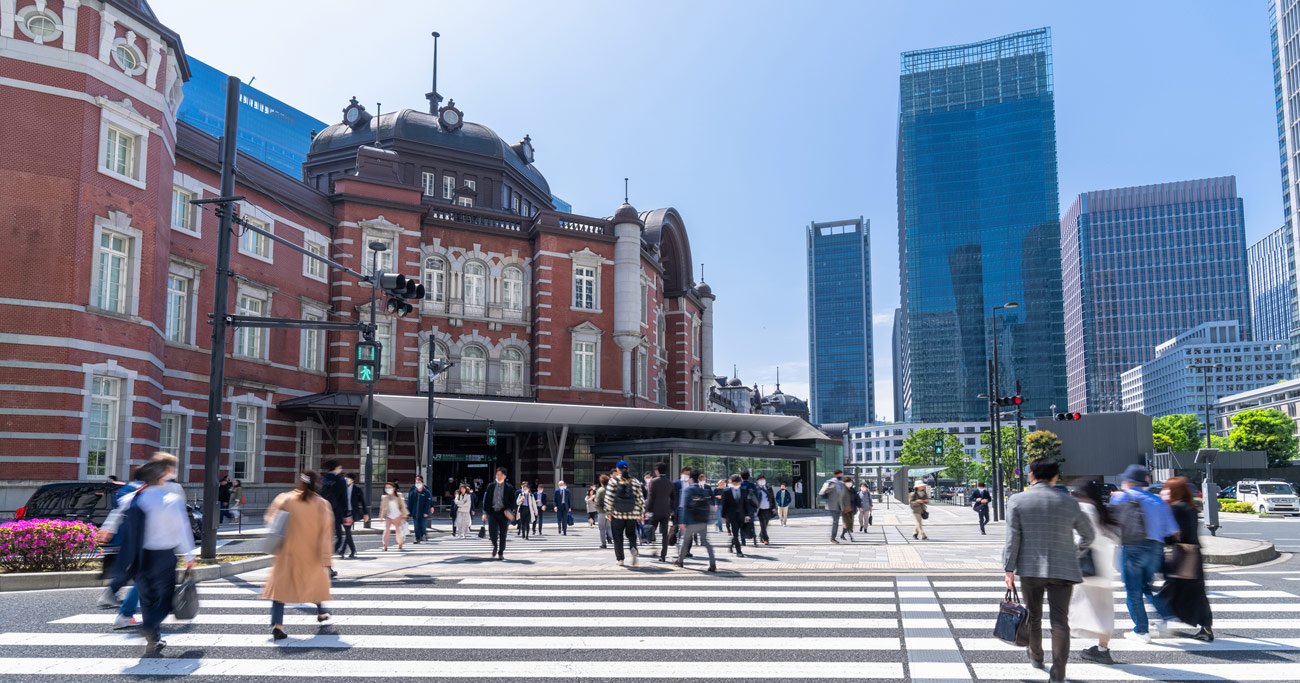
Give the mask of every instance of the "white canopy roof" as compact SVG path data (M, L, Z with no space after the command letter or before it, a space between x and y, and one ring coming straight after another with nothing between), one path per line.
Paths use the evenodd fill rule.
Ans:
M619 430L664 430L710 432L755 432L769 434L776 440L819 439L825 440L830 438L801 418L782 415L745 414L641 408L436 397L436 419L441 423L482 423L492 419L498 429L542 429L561 426L609 428ZM427 397L403 395L375 395L374 414L377 421L394 427L423 422L427 414ZM363 401L361 411L367 409Z

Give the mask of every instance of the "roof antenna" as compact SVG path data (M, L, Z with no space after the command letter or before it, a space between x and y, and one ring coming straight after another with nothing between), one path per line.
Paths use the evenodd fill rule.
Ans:
M738 372L736 364L733 364L733 373L732 377L734 378L738 377Z
M425 94L430 103L430 114L438 115L438 104L442 98L437 92L437 69L438 39L441 35L435 31L431 33L434 40L433 64L432 81L432 92Z
M628 178L626 177L624 178L625 184L625 196L624 203L627 204L629 203L628 195L629 197L628 186Z
M776 392L780 394L780 369L778 364L776 367Z
M375 147L380 147L380 131L379 120L382 109L382 104L377 101L376 108L375 118L373 119L375 131Z
M705 266L703 262L701 262L701 274L700 281L703 282L705 281Z

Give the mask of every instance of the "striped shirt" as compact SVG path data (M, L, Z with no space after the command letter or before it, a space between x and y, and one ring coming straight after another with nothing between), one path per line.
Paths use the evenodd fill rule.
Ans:
M645 506L644 494L641 486L635 480L626 477L610 478L605 488L604 507L606 515L614 519L631 520L639 520L644 516ZM635 501L633 512L616 512L614 505L618 495L619 487L626 483L632 491Z

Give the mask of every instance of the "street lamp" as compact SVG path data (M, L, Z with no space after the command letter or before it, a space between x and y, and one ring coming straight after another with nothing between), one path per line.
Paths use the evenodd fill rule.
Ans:
M1000 396L999 376L998 311L1019 308L1019 302L1011 301L992 308L992 346L993 352L990 367L990 408L991 442L993 462L994 506L994 521L1003 518L1003 484L1001 471L1000 452L1001 447L1000 420L998 400Z
M1205 362L1196 362L1186 366L1190 369L1202 374L1205 403L1205 423L1206 439L1205 446L1207 449L1212 448L1211 438L1212 430L1210 397L1209 390L1210 372L1224 369L1224 365L1220 363L1211 363L1207 361Z
M427 397L426 438L426 469L425 480L431 487L433 480L433 464L434 460L433 449L434 444L435 402L435 388L437 377L451 368L453 364L450 360L435 357L436 343L434 336L431 332L428 339L429 349L429 358L426 369L428 386Z

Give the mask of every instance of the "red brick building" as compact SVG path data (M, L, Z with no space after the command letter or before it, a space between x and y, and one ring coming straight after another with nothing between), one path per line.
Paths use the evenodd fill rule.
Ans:
M29 490L38 481L122 477L160 447L181 457L183 481L198 481L203 458L218 220L211 207L188 202L218 196L220 142L175 118L188 72L183 45L142 0L0 0L0 97L17 115L0 138L0 223L11 262L0 281L0 486ZM373 117L352 100L340 122L317 134L300 179L241 154L237 165L241 215L297 244L369 273L372 242L381 242L380 269L422 278L428 292L413 314L399 318L380 314L378 336L384 347L380 394L413 395L426 391L423 366L430 352L457 364L436 383L438 395L643 408L701 409L711 380L711 291L692 279L694 264L683 217L671 207L640 213L625 203L608 218L580 216L552 211L550 188L535 165L531 139L509 144L486 126L466 121L453 101L437 113L406 109ZM357 466L365 388L351 379L356 333L243 328L231 331L224 388L223 470L251 484L290 482L293 471L337 454L347 467ZM355 322L368 318L369 287L250 230L232 237L231 314ZM424 460L417 430L378 426L375 453L376 476L410 477ZM512 458L521 475L551 478L542 437L510 434L490 459ZM438 433L440 449L483 451L481 436ZM590 461L590 442L575 434L570 453Z

